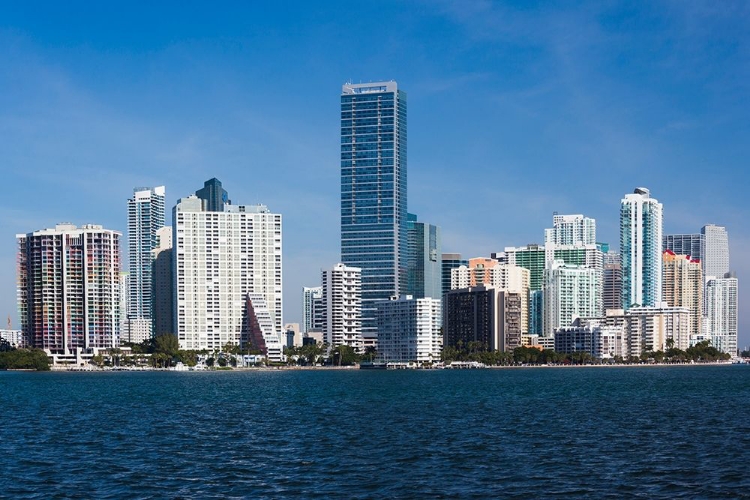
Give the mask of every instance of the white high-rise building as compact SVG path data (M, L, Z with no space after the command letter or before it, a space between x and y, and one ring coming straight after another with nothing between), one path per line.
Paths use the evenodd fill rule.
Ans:
M323 307L325 312L324 327L324 341L330 345L335 346L344 344L352 347L359 351L363 348L362 327L362 298L361 269L338 263L331 269L322 271Z
M583 214L565 215L553 214L553 228L545 229L545 246L552 244L557 245L596 245L596 224L595 219L583 216Z
M203 208L202 200L194 195L178 201L173 211L174 307L174 327L182 349L218 349L229 343L241 345L243 334L243 322L246 312L248 294L262 294L273 323L274 331L280 342L283 331L282 312L282 216L270 212L265 205L224 205L224 211L208 211Z
M601 287L601 274L600 270L583 266L568 265L563 260L554 260L551 266L545 270L544 292L544 313L543 330L545 336L552 336L557 328L570 326L575 319L601 316L602 312Z
M732 273L726 273L723 278L709 277L706 284L706 298L708 331L703 333L709 334L713 346L723 352L728 353L734 356L737 352L738 314L738 280Z
M636 188L633 194L628 194L621 200L620 217L620 247L622 263L623 308L627 310L634 305L653 306L661 302L662 284L662 232L663 206L655 199L650 197L650 191L645 188Z
M150 188L135 188L133 197L128 200L128 237L130 284L129 291L128 316L131 326L131 335L136 332L139 340L142 336L149 339L152 333L153 303L152 297L153 289L153 251L157 246L157 231L165 225L165 186Z
M711 224L704 226L701 230L701 234L705 240L704 254L701 258L702 262L704 276L724 277L730 270L728 235L725 227Z
M410 294L377 303L378 313L378 357L386 362L410 363L408 362L427 363L439 361L442 347L441 318L441 299L425 298L414 299Z
M319 287L303 287L303 315L302 332L306 333L312 330L322 330L323 326L324 313L323 306L323 289L320 285Z

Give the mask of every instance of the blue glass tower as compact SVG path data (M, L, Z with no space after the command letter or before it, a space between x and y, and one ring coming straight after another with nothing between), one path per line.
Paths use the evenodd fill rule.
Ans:
M395 81L374 83L343 85L341 99L341 251L342 263L362 269L362 334L366 337L377 336L376 302L405 292L407 273L407 200L406 94L399 89Z
M204 182L204 187L196 191L195 195L203 201L205 210L215 212L224 212L224 204L231 204L231 201L229 200L227 191L222 188L222 183L216 177Z
M441 299L443 294L442 292L441 227L418 221L415 214L407 214L408 253L407 264L407 284L406 293L412 295L416 298L422 298L426 297Z

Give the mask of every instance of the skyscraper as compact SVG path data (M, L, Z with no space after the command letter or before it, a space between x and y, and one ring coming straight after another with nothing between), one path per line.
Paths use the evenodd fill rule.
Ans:
M709 332L704 332L710 335L712 345L721 351L736 356L737 350L738 316L738 281L734 273L727 273L721 278L709 278L706 285L706 297L708 324Z
M552 336L557 328L570 326L575 318L599 317L602 313L601 290L601 273L598 269L582 266L570 265L561 260L554 260L551 266L545 270L544 299L543 312L544 310L543 331L545 336Z
M345 344L359 350L364 346L361 333L361 270L339 263L331 269L322 271L322 290L324 314L324 336L325 342L332 346Z
M203 201L203 209L207 211L216 212L224 212L224 204L230 204L227 191L222 188L222 182L215 178L209 180L204 182L204 187L196 191L195 195Z
M173 258L172 241L172 227L166 226L157 231L157 246L153 252L153 313L154 335L161 335L174 332L173 320L174 316L172 269Z
M705 252L701 258L705 277L713 276L719 278L723 278L730 269L728 235L725 227L710 224L705 226L701 230L701 234L705 240Z
M603 288L602 301L604 310L622 309L622 271L620 253L609 251L603 255Z
M442 283L441 288L441 297L451 290L451 270L463 265L468 267L468 260L462 258L461 254L455 253L445 253L441 255L441 279Z
M273 323L274 332L280 339L283 332L282 313L282 216L270 212L266 205L226 205L223 212L207 211L199 197L189 196L178 201L173 210L174 246L173 250L174 306L174 327L182 349L218 349L229 343L240 345L246 340L243 324L247 324L248 294L261 294ZM258 302L254 300L249 303L255 307Z
M662 204L650 196L649 189L638 187L632 194L628 194L621 200L620 217L620 245L623 280L623 309L627 309L636 304L643 306L653 306L661 302L662 284Z
M522 326L521 293L517 292L502 290L492 286L479 286L452 290L445 295L443 301L444 346L468 348L470 342L479 342L485 349L509 352L521 345Z
M676 255L687 255L694 259L700 259L702 263L705 256L705 234L669 234L663 236L663 251L671 251Z
M408 248L407 269L407 294L417 298L427 297L440 299L442 295L441 227L418 221L416 215L408 214L407 221Z
M341 260L345 265L360 268L362 273L362 335L369 337L377 336L376 302L402 293L406 286L407 272L407 172L406 95L394 81L376 83L343 85L341 99Z
M596 224L595 219L585 217L581 214L567 215L560 215L556 213L553 216L553 228L545 229L545 246L553 243L556 245L596 245Z
M441 298L415 298L409 295L398 297L393 297L388 301L377 302L378 314L378 357L386 362L410 363L408 362L427 363L439 361L442 344L441 323L442 325Z
M316 287L303 287L303 315L302 332L306 333L312 330L322 330L325 314L323 307L323 286Z
M693 258L687 255L677 255L669 249L663 252L663 299L671 307L687 307L690 311L690 322L688 332L691 338L702 334L703 298L703 287L704 283L701 264L698 257Z
M128 200L128 227L129 275L130 279L128 321L130 325L131 335L135 332L141 334L134 341L144 340L139 337L149 338L153 330L152 320L153 316L153 251L157 246L157 231L165 225L165 186L159 186L152 188L135 188L133 197Z
M98 225L85 225L79 228L70 224L59 224L53 229L45 229L16 236L18 241L18 287L17 292L19 313L22 329L30 346L47 350L50 354L66 356L81 353L83 349L108 348L116 347L119 341L120 241L121 234Z

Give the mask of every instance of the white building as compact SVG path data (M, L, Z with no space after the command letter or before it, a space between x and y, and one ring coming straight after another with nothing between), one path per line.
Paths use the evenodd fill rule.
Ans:
M578 352L587 352L593 357L599 359L610 359L616 356L622 356L622 348L618 338L621 334L621 329L583 321L576 321L573 326L563 327L555 330L554 340L555 344L555 351L568 354Z
M672 339L676 348L683 350L689 348L690 338L690 310L686 307L669 307L664 303L660 303L653 307L632 307L625 313L628 335L628 355L637 357L646 351L666 351L667 340Z
M661 302L662 286L662 204L650 196L649 190L645 188L636 188L633 194L628 194L621 200L620 217L620 247L622 263L623 306L626 310L632 306L653 306Z
M559 245L596 245L596 224L595 219L583 216L583 214L565 215L553 214L553 228L545 229L545 246L550 244Z
M331 346L348 345L359 351L363 349L361 314L362 309L361 294L361 269L338 263L331 269L322 271L323 307L325 312L324 327L324 340Z
M601 293L601 274L600 270L583 266L568 265L561 260L556 259L549 268L545 270L544 289L544 315L543 330L545 336L552 336L556 329L571 325L576 318L585 317L596 317L601 315L602 308Z
M174 327L182 349L219 349L228 343L241 344L247 294L258 294L263 297L273 323L274 333L279 339L283 331L282 312L282 216L269 211L265 205L224 205L224 212L204 210L201 199L192 195L179 201L173 210L173 237Z
M730 270L728 235L725 227L711 224L705 226L701 229L701 233L704 237L704 254L702 258L703 272L704 276L724 277Z
M738 315L738 279L732 274L728 273L722 278L709 277L706 284L707 326L706 336L711 339L712 345L721 351L735 356L737 351Z
M240 343L244 346L251 346L257 349L271 361L276 362L283 361L283 348L286 343L282 341L281 333L276 327L274 319L267 305L264 294L260 293L248 293L246 298L245 315L245 322Z
M0 329L0 338L8 342L12 346L16 348L23 348L27 347L25 339L22 330Z
M393 297L388 301L377 302L378 314L378 358L385 362L412 363L429 363L440 360L442 345L441 322L441 299L425 298L416 299L409 295L398 297Z

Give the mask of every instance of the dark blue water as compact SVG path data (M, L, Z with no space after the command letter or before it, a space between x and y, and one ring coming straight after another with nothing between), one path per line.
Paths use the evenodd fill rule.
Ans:
M715 367L569 368L450 371L312 371L176 373L38 373L0 372L0 497L193 498L334 496L339 498L414 497L744 497L750 496L750 366Z

